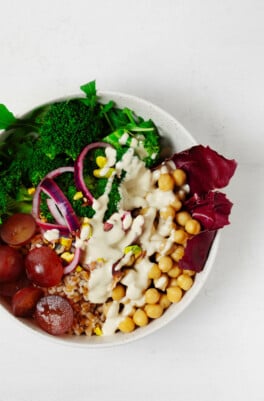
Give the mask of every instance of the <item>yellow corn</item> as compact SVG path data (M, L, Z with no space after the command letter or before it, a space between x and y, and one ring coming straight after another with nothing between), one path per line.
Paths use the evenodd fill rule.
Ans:
M93 175L97 178L110 178L114 171L114 168L109 168L106 173L102 175L102 169L97 169L93 170Z
M93 171L93 175L97 178L101 178L100 172L101 174L101 169L96 169L94 170Z
M102 335L102 331L100 327L98 326L97 325L94 329L94 332L97 336L101 336Z
M61 254L60 257L65 261L69 263L73 260L74 256L74 254L67 252L65 252Z
M77 191L73 197L73 200L78 200L83 198L83 195L81 191L78 192Z
M75 270L77 271L75 272L80 272L84 269L79 265L78 265Z
M87 239L92 237L92 226L88 223L84 223L81 228L81 238L83 239Z
M103 168L106 164L107 162L107 158L103 156L97 156L96 159L96 164L97 164L99 168Z
M61 237L60 240L60 244L64 247L65 247L66 250L69 250L71 247L72 243L72 239L64 237Z
M27 191L29 195L33 195L35 193L36 189L37 188L31 187L30 189L29 187Z

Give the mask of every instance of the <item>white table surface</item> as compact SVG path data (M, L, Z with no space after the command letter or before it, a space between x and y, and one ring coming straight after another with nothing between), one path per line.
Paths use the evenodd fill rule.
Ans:
M98 89L120 91L141 96L161 106L172 114L194 135L198 142L209 145L229 157L236 158L239 164L238 170L227 191L234 204L231 220L232 224L224 229L217 260L207 283L193 304L176 320L160 331L136 342L119 347L93 350L73 349L45 341L18 326L0 311L0 401L137 400L225 401L264 400L263 375L264 340L264 316L263 215L264 193L263 189L264 167L263 161L264 137L264 0L137 0L95 1L87 0L1 1L0 46L0 101L15 111L22 112L51 98L77 92L80 85L93 79L97 80Z

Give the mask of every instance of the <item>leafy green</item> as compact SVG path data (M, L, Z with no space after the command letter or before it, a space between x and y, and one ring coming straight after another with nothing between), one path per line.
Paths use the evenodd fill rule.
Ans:
M16 119L12 112L10 112L4 104L0 104L0 129L5 129L9 128L9 126L16 121Z
M127 108L121 109L117 108L113 100L105 104L100 103L96 90L96 82L92 81L80 87L86 97L73 98L44 105L33 110L22 118L16 118L4 105L0 105L0 129L6 129L8 134L0 144L0 219L15 210L25 210L31 206L32 197L28 197L27 190L28 188L37 186L47 173L59 167L73 165L81 150L88 144L99 140L103 140L113 145L116 149L119 160L130 145L136 141L135 152L145 163L149 168L157 162L159 155L159 137L157 129L151 120L146 121ZM85 161L85 181L87 186L96 199L103 194L107 183L107 178L95 178L92 171L98 167L95 162L96 156L105 153L101 148L93 152L89 152ZM83 199L73 200L77 191L74 181L73 174L64 174L57 180L60 186L70 201L77 215L82 216L93 217L94 211L91 206L84 204ZM122 178L115 177L109 196L109 203L105 218L106 219L117 210L120 199L119 187ZM45 202L41 202L41 211L48 219L52 218ZM129 135L124 145L120 140L124 134Z
M152 167L158 160L160 153L160 138L157 129L152 120L146 121L140 117L136 116L133 111L127 108L120 110L108 104L107 117L112 128L114 128L113 132L102 139L115 147L117 151L118 158L121 158L130 146L133 146L138 157L144 161L147 167ZM125 134L127 137L124 144L122 139Z

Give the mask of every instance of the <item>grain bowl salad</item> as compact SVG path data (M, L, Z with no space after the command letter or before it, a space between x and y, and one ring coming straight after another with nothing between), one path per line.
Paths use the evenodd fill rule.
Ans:
M226 158L207 146L196 145L164 158L162 151L162 136L154 121L144 119L129 108L118 108L113 100L103 104L97 94L95 80L81 87L84 95L49 103L35 109L23 117L16 117L4 105L0 104L0 127L3 131L0 148L0 296L8 301L13 314L19 318L33 319L42 330L54 336L66 335L107 336L120 332L129 333L160 318L172 304L179 303L195 283L196 277L203 270L217 231L228 224L232 204L220 189L227 186L236 169L236 162Z

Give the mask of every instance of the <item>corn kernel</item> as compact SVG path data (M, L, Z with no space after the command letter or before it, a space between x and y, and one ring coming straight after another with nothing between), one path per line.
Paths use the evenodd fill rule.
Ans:
M36 189L37 188L31 187L30 189L29 187L27 191L29 195L33 195L35 193Z
M101 336L103 334L101 328L98 326L97 325L94 329L94 333L98 336Z
M75 270L77 271L75 272L80 272L84 269L79 265L78 265Z
M103 169L97 169L93 170L93 175L97 178L110 178L113 173L115 170L114 168L110 168L106 170L106 172L103 171Z
M93 170L93 175L97 178L101 178L102 177L101 174L101 169L97 169Z
M60 244L65 247L66 250L69 250L71 247L72 243L72 239L64 237L61 237L60 240Z
M107 158L103 156L97 156L96 159L96 164L97 164L99 168L103 168L106 164L107 162Z
M65 261L69 263L73 260L74 256L74 254L67 252L65 252L61 254L60 257Z
M78 200L83 198L83 193L80 191L78 191L78 193L77 191L73 197L73 200Z

